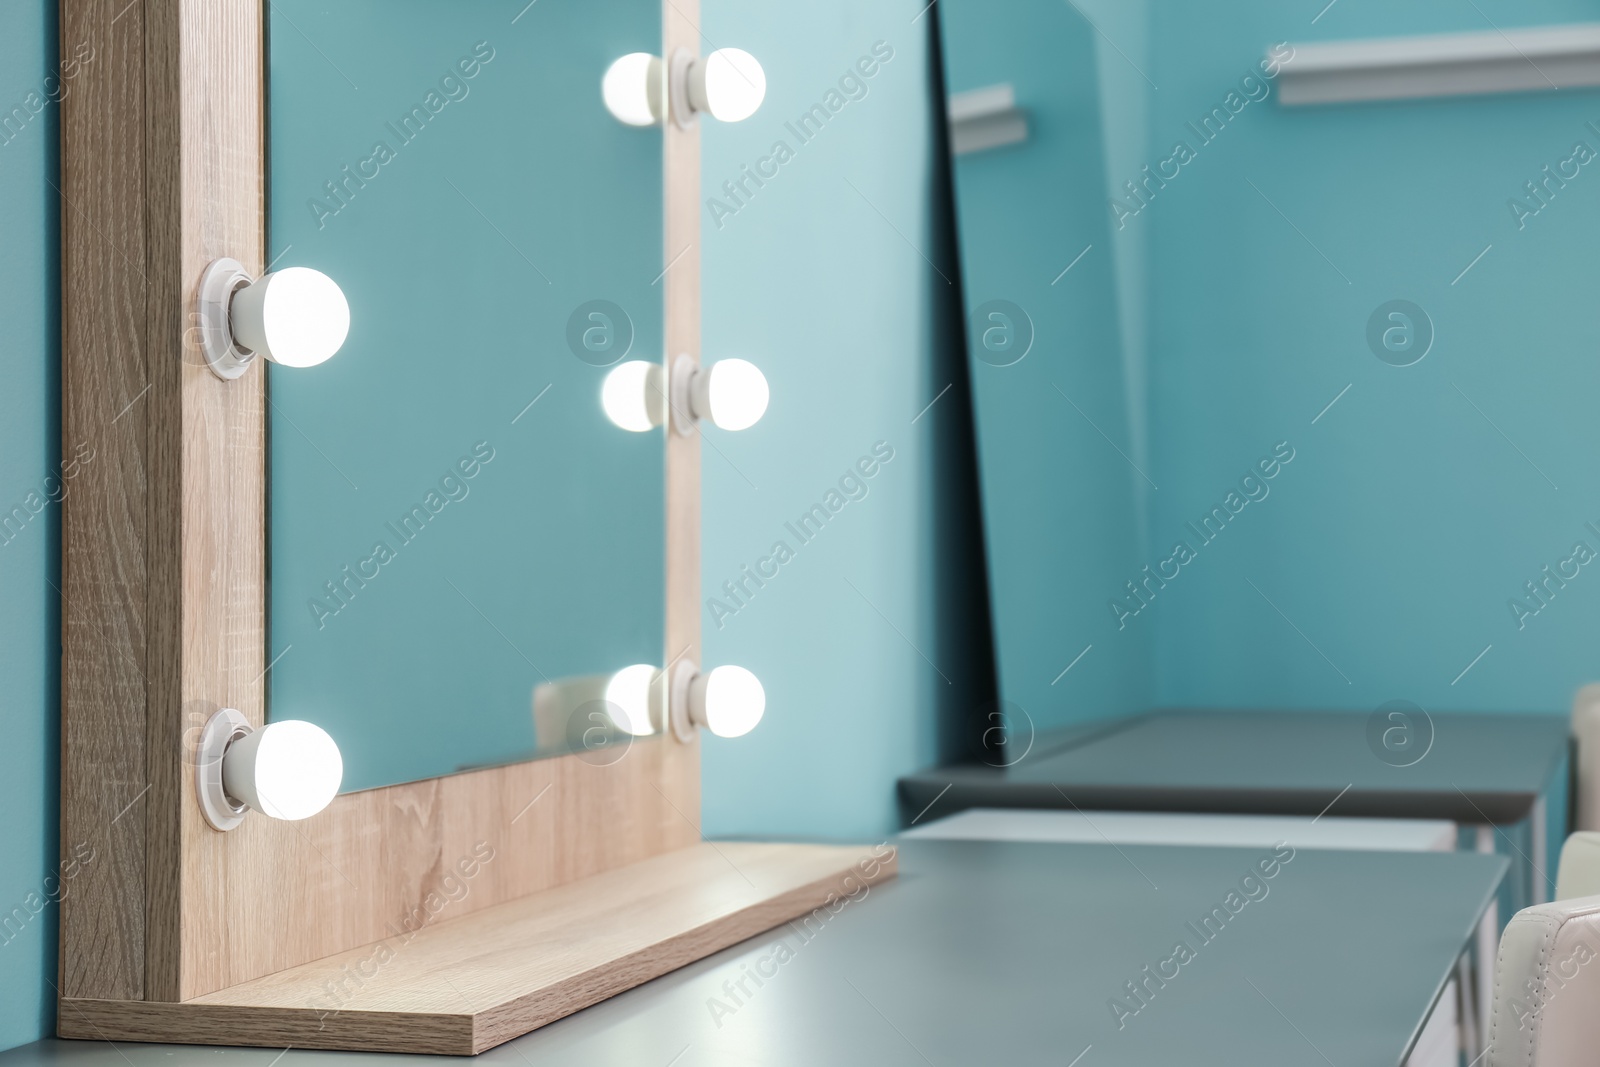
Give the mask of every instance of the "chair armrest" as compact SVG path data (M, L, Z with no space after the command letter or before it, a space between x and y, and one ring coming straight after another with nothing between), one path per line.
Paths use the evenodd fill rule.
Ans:
M1600 982L1600 894L1536 906L1516 913L1502 934L1496 971L1496 986L1490 1038L1489 1067L1563 1067L1592 1061L1595 1049L1600 1047Z

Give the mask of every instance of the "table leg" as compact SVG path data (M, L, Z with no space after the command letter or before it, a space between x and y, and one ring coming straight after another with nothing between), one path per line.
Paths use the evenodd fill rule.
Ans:
M1499 893L1491 898L1487 909L1480 921L1476 938L1477 1018L1480 1034L1480 1048L1488 1048L1492 1016L1495 972L1500 928L1499 917ZM1493 826L1485 825L1476 827L1475 845L1476 851L1492 855L1496 852Z
M1544 872L1549 861L1547 811L1545 798L1542 794L1535 801L1529 815L1531 828L1530 886L1530 906L1548 902L1550 897Z
M1476 953L1470 950L1463 953L1457 963L1455 989L1458 1006L1458 1038L1460 1051L1464 1053L1468 1063L1476 1065L1481 1056L1483 1031L1478 1021L1477 991L1473 979L1473 957Z

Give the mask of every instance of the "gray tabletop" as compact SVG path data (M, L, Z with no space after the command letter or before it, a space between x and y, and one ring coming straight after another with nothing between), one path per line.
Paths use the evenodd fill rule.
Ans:
M909 817L935 818L969 807L1073 808L1317 815L1338 797L1334 815L1448 819L1463 823L1510 823L1522 820L1551 783L1568 751L1569 724L1566 715L1434 713L1387 734L1371 713L1204 710L1173 709L1155 712L1035 740L1030 751L993 757L992 763L1015 761L1011 766L968 764L938 768L901 779L901 795Z
M863 1064L932 1067L1045 1064L1090 1067L1161 1064L1373 1067L1400 1063L1505 872L1504 859L1468 853L1299 852L1260 871L1271 850L1133 846L914 841L902 844L900 877L827 915L770 932L486 1053L477 1062L514 1067L761 1065L772 1067ZM0 1055L1 1067L325 1067L352 1054L150 1046L48 1041ZM367 1057L362 1062L438 1063L436 1057ZM1143 1003L1127 993L1129 982L1145 982Z

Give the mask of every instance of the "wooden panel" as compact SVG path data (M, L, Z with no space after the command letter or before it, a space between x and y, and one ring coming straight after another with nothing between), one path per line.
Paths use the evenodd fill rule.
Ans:
M194 799L192 762L184 755L185 729L227 705L256 723L263 722L265 623L265 376L260 369L228 383L207 369L190 325L202 272L216 258L229 255L259 273L263 260L263 7L260 0L145 0L161 16L147 45L146 97L175 107L152 106L147 116L152 211L149 241L157 269L148 311L152 391L164 410L150 443L151 611L151 704L150 713L152 822L147 848L150 864L147 999L180 999L191 985L185 941L227 921L228 902L213 893L202 873L215 862L219 836L205 825Z
M843 897L859 898L868 886L895 875L893 850L708 842L458 919L447 921L177 1005L68 1000L61 1005L61 1034L68 1037L462 1054L475 1054Z
M263 3L253 0L62 0L62 53L89 39L96 49L63 102L63 454L89 441L96 457L74 478L64 520L62 852L93 846L92 876L76 879L62 904L61 990L69 998L182 1001L376 941L436 892L456 863L481 846L495 850L466 897L448 906L452 918L688 846L699 840L699 746L667 739L636 742L621 761L603 767L569 756L342 796L324 813L302 824L253 817L228 835L210 830L198 812L187 748L199 724L224 705L262 723L265 657L265 375L258 369L225 383L204 368L191 330L196 286L207 263L226 254L259 271L263 245ZM670 350L699 354L698 131L666 132L666 260L678 257L662 281ZM693 436L671 439L667 451L667 660L699 657L699 447ZM696 3L665 2L668 41L697 49Z
M146 303L143 131L138 87L143 78L143 9L112 0L64 0L59 13L62 60L78 73L61 101L62 377L62 457L89 456L75 468L62 505L62 736L61 853L64 866L86 855L91 861L74 872L61 899L60 989L68 995L137 998L144 994L145 821L151 809L146 790L146 592L145 435L151 405L146 402L144 315Z
M701 337L700 156L699 122L683 130L669 119L665 139L665 257L670 266L665 275L665 342L669 362L682 353L699 362ZM700 513L701 453L699 432L684 435L667 431L667 547L666 590L668 662L684 657L702 665L700 641ZM663 0L664 57L679 49L699 54L699 0Z
M341 796L328 811L301 824L252 818L227 835L211 834L213 864L197 868L206 885L192 887L197 904L217 904L199 917L210 925L207 935L186 937L186 975L204 979L189 982L184 1000L383 938L436 894L446 894L459 864L487 847L495 856L473 879L470 892L444 909L443 916L453 918L694 843L700 837L693 821L698 772L693 749L662 738L637 742L618 763L601 767L572 755Z

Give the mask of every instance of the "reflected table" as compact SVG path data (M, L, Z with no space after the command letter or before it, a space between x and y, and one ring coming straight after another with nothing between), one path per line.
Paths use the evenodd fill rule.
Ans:
M483 1054L481 1062L511 1067L762 1065L779 1067L866 1063L915 1067L1001 1063L1114 1067L1150 1064L1400 1064L1446 986L1506 870L1505 859L1468 853L1338 852L1286 849L909 841L901 844L901 875L860 897L745 942ZM328 1067L353 1058L349 1053L161 1047L47 1041L0 1055L0 1067L126 1067L128 1063L191 1067ZM364 1066L412 1058L361 1056Z

